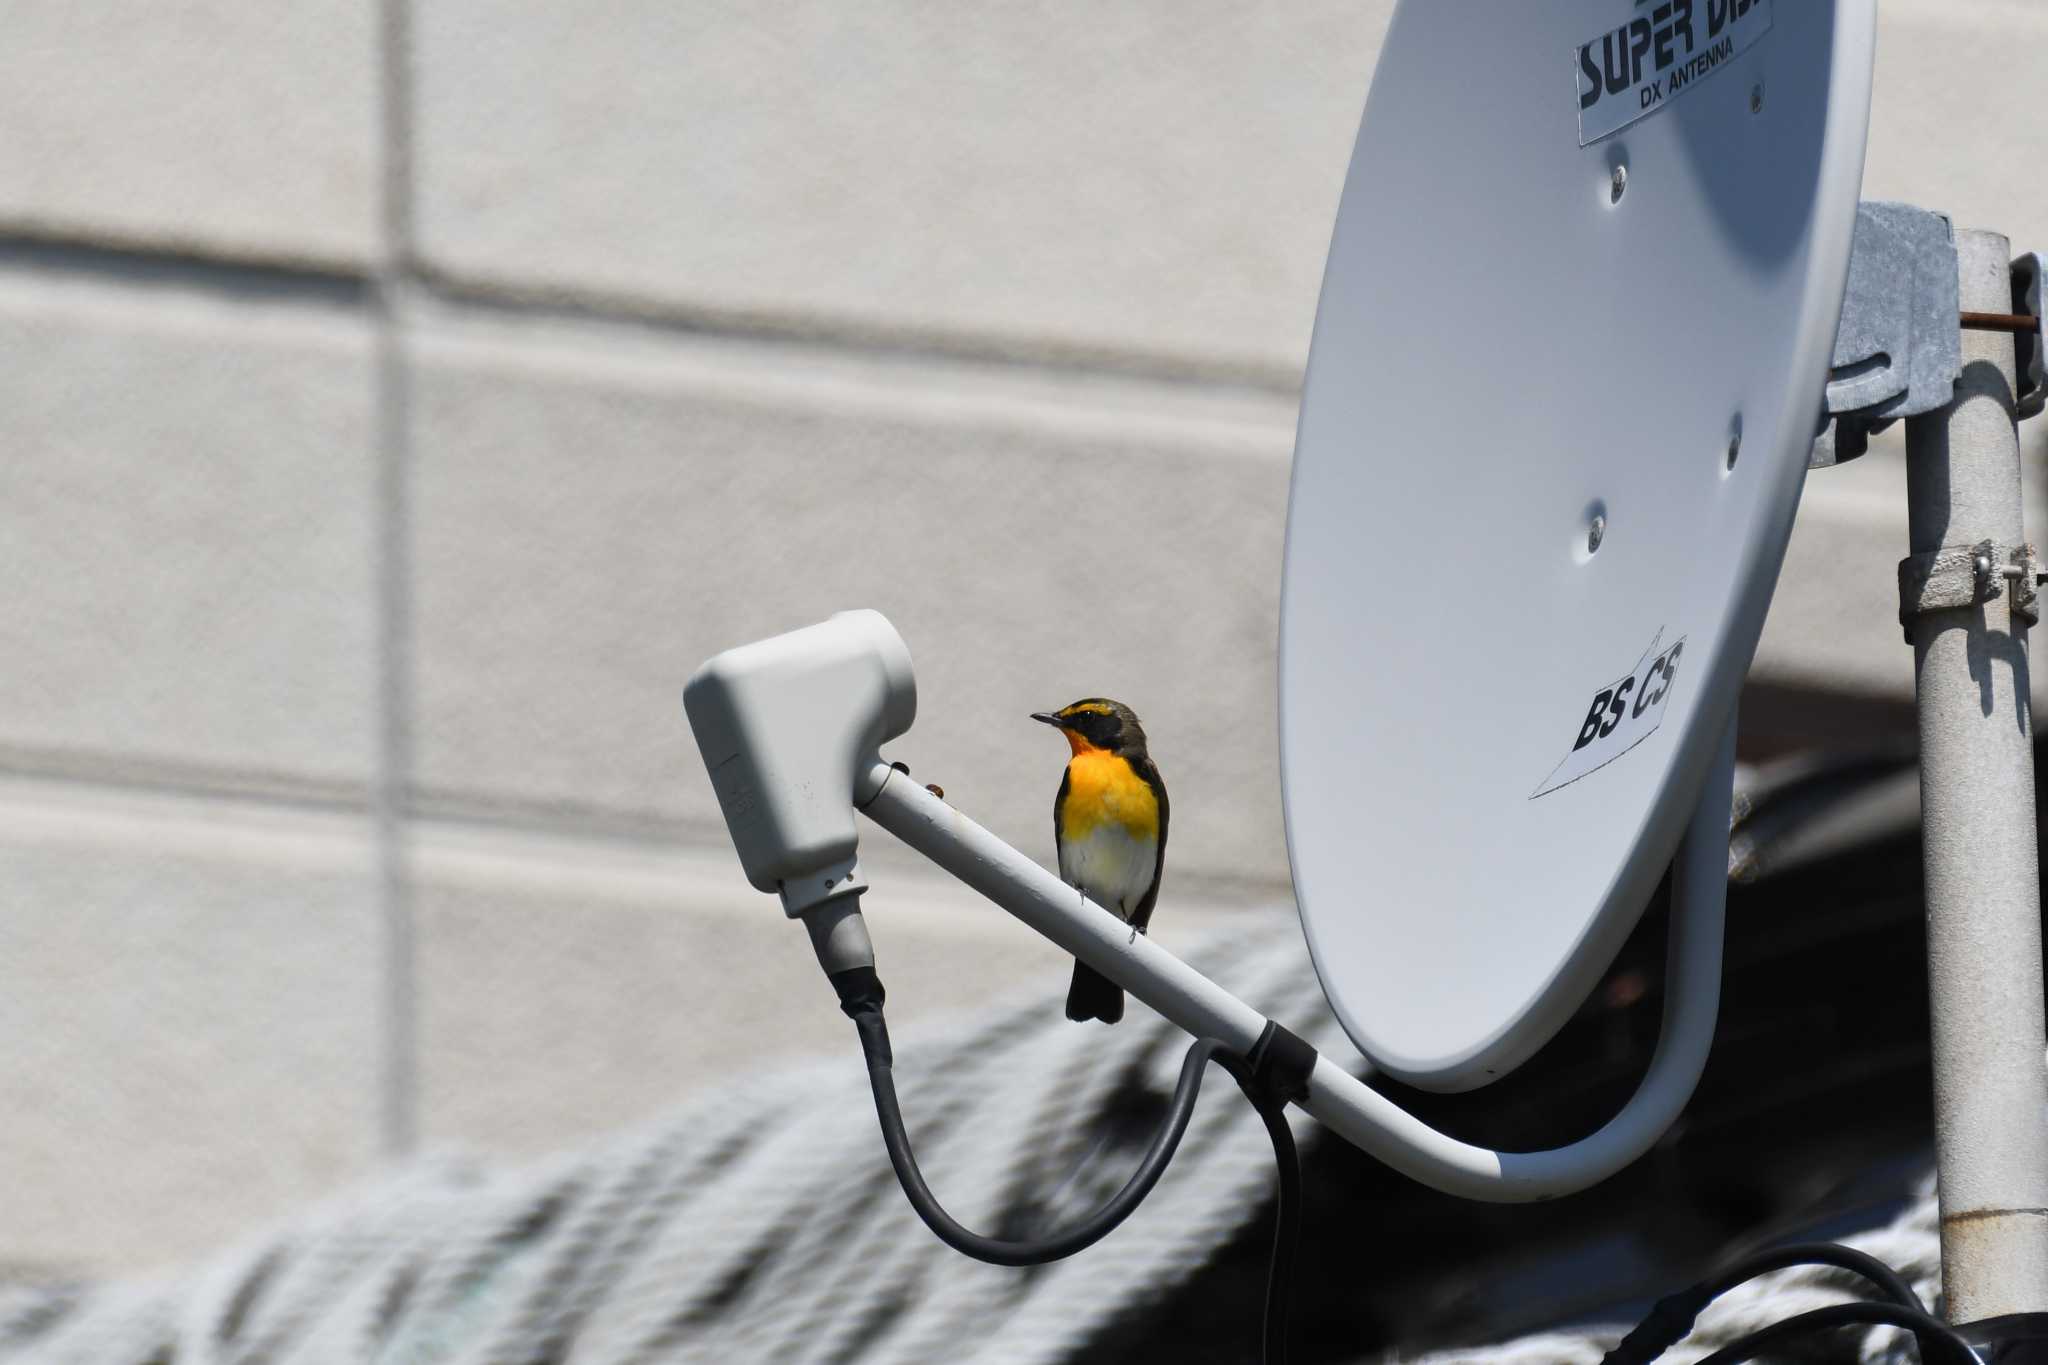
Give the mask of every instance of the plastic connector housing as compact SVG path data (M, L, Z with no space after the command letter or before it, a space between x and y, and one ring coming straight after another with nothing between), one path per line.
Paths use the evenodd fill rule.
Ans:
M879 760L879 745L908 731L916 713L916 689L909 649L887 618L872 610L842 612L823 623L726 651L704 663L684 686L684 707L745 873L754 888L781 894L787 913L794 917L827 900L865 889L857 867L856 789Z

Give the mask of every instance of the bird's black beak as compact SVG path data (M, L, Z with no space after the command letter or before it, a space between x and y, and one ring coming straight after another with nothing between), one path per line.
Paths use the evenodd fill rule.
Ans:
M1063 722L1055 715L1048 713L1031 713L1031 719L1064 729Z

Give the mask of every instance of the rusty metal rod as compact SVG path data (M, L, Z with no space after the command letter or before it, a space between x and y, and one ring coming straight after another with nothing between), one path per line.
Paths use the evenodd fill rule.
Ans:
M1969 311L1965 310L1960 313L1960 327L1965 330L1982 330L2018 333L2035 331L2040 325L2040 319L2032 315Z

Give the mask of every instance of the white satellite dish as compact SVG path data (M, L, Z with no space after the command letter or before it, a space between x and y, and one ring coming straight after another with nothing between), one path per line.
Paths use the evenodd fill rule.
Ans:
M1875 23L1873 0L1579 0L1470 6L1406 0L1393 16L1341 199L1307 374L1289 511L1280 654L1281 745L1290 854L1303 923L1326 994L1356 1044L1390 1073L1435 1090L1476 1087L1516 1066L1553 1034L1609 963L1674 853L1758 638L1819 422L1860 190Z

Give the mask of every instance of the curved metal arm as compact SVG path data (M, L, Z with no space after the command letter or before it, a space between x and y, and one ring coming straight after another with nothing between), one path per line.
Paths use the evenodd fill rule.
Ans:
M1676 857L1663 1029L1644 1080L1627 1104L1601 1129L1579 1142L1544 1152L1505 1153L1463 1143L1438 1132L1371 1089L1328 1058L1317 1059L1305 1109L1345 1139L1413 1179L1455 1195L1492 1202L1527 1202L1560 1196L1595 1184L1643 1154L1676 1118L1693 1091L1707 1055L1718 1012L1735 731L1733 717ZM1212 1037L1241 1052L1250 1049L1266 1026L1263 1016L1144 935L1130 936L1114 917L1085 902L1073 888L917 784L877 762L861 782L859 805L876 823L1197 1037Z

